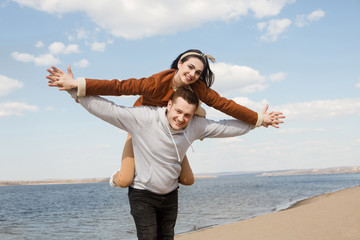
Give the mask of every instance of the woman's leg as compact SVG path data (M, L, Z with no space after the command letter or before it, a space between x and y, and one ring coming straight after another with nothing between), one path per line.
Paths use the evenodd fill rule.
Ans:
M179 182L184 185L192 185L194 182L194 176L187 157L186 154L181 164L182 169L179 178Z
M122 156L121 169L113 176L113 180L116 185L123 188L130 186L133 181L135 169L135 161L133 152L132 139L129 133L124 147ZM194 182L194 176L186 155L185 156L181 164L182 169L179 178L179 182L184 185L192 185Z
M135 169L135 161L133 151L132 138L130 134L128 134L125 145L123 151L121 164L121 168L113 177L113 182L118 186L122 188L126 188L126 187L130 186L133 181Z

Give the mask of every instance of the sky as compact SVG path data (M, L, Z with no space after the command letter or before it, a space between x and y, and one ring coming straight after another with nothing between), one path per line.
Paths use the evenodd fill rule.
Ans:
M312 0L185 0L179 1L149 0L0 0L0 180L26 180L99 178L108 177L119 168L126 133L93 116L72 100L68 93L47 86L46 69L54 65L64 70L70 65L75 76L100 79L123 79L147 77L169 68L173 60L181 53L189 49L198 49L215 57L217 61L210 66L217 77L212 88L224 96L255 111L260 111L269 103L269 111L281 111L287 116L280 128L257 128L240 137L219 139L207 139L193 143L194 153L190 148L187 154L194 173L204 173L246 171L266 171L292 169L325 168L347 166L360 166L360 27L360 1ZM132 106L137 96L107 97L119 105ZM207 117L216 120L230 117L205 105Z

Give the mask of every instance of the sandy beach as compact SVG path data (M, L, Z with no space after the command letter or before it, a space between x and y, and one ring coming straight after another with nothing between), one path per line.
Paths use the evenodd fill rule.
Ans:
M248 240L342 240L360 240L360 186L322 195L301 201L288 209L274 213L257 217L231 224L216 227L196 232L179 235L176 236L175 240L217 240L221 239L230 240L237 240L241 239Z

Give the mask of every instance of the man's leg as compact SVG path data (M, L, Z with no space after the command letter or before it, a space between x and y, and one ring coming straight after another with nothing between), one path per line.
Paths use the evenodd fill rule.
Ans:
M139 240L158 240L157 230L158 226L157 225L157 219L156 200L152 196L153 194L147 191L143 190L134 189L129 186L129 193L128 193L131 211L131 213L134 219L137 231L137 236Z
M174 239L174 230L177 217L178 209L178 191L176 190L168 194L162 196L163 198L157 212L158 237L159 240L170 240Z

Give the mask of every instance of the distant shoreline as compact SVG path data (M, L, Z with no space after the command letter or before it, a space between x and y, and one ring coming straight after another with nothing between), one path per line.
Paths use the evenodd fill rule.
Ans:
M303 175L312 175L339 174L360 173L360 167L352 166L354 167L338 167L334 168L314 169L285 170L273 171L244 172L235 172L217 173L213 173L195 174L195 179L211 178L215 178L223 176L254 174L258 176L264 176L262 177L273 176L280 176ZM0 186L30 185L39 185L62 184L68 184L89 183L93 183L108 182L110 178L90 178L86 179L59 179L39 180L35 180L23 181L25 180L5 181L7 180L0 181Z
M360 167L354 166L352 167L339 167L333 168L315 169L311 169L291 170L276 171L266 172L262 173L261 176L280 176L299 175L317 175L322 174L320 175L331 174L341 174L356 173L360 173Z
M0 181L0 186L7 186L26 185L43 185L62 184L70 184L87 183L91 183L108 182L109 180L109 178L102 178L98 179L94 178L92 179L71 179L55 180L57 179L51 180L47 180L21 181L23 180L15 181Z

